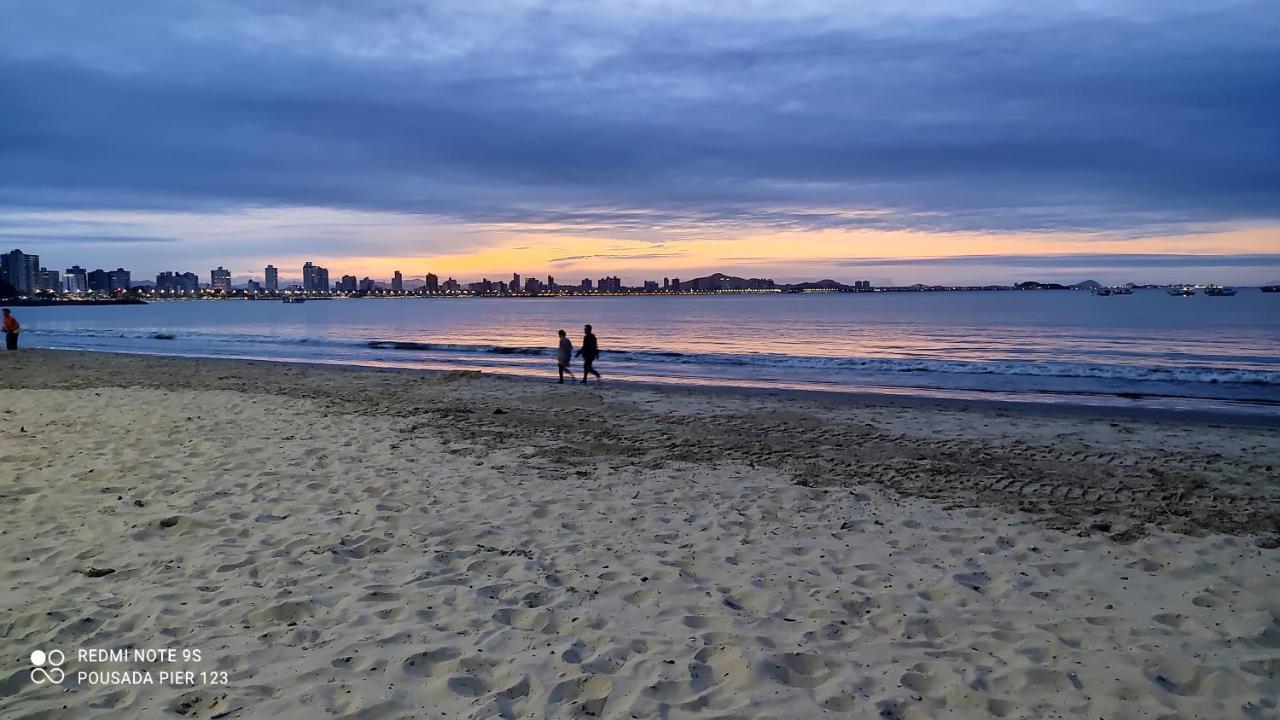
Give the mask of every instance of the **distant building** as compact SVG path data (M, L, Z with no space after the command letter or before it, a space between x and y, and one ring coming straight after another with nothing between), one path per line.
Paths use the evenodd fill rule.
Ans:
M318 266L309 261L304 264L302 271L302 288L304 292L326 292L329 290L327 269Z
M279 285L278 278L278 269L269 264L264 271L264 287L267 293L274 293L278 292Z
M659 285L657 281L645 281L643 285L643 290L648 293L657 292L659 288Z
M58 293L62 291L61 279L59 271L40 268L37 282L39 291Z
M210 286L211 290L218 292L231 293L231 272L221 266L210 272L211 279Z
M558 287L553 276L547 275L546 288L549 291L555 291Z
M439 277L433 273L427 273L425 277L424 288L427 293L438 293L440 289Z
M616 276L602 278L598 281L597 288L599 292L620 292L622 289L622 282L620 278Z
M193 295L198 294L200 287L199 277L194 273L188 272L167 271L157 274L155 288L158 292L181 295Z
M671 283L670 290L673 292L680 292L682 288L681 282L679 278L672 278Z
M303 292L328 293L330 289L328 269L313 264L310 260L303 265Z
M871 282L867 280L860 280L854 282L854 289L860 291L871 291L872 287Z
M370 293L374 291L376 286L375 281L368 277L365 277L359 281L359 291L362 293Z
M450 276L441 286L445 292L452 293L457 293L461 291L460 283Z
M262 291L262 287L256 280L251 279L246 282L246 292L254 295L258 294Z
M541 282L536 278L530 277L525 280L524 292L532 294L540 292L541 288Z
M592 290L593 286L592 281L588 278L584 278L581 282L579 286L580 291L589 292Z
M350 293L356 292L357 288L357 278L352 275L343 275L337 284L335 289L337 292Z
M670 290L671 283L670 278L664 278L662 288L665 292L666 291Z
M509 284L509 287L512 292L518 292L521 287L521 276L517 273L513 273L512 278Z
M87 276L85 269L77 265L65 270L63 279L65 291L69 293L83 293L88 291Z
M394 272L391 282L391 290L394 292L401 293L404 289L402 273L398 270Z
M108 294L110 290L109 276L106 270L96 269L87 273L87 287L89 292L101 294Z
M39 256L26 254L19 249L15 249L0 256L0 280L5 280L20 294L30 294L38 291L40 265Z
M118 292L127 292L131 286L131 272L122 268L118 268L108 273L108 277L109 291L113 293Z

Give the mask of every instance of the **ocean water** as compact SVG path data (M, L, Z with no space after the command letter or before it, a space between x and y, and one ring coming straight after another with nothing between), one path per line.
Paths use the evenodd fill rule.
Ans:
M554 378L556 330L564 328L578 345L583 323L593 323L604 352L597 365L606 378L672 384L720 385L1059 402L1098 405L1227 410L1280 416L1280 295L1242 288L1237 296L1174 298L1157 289L1108 298L1072 291L537 298L439 298L339 299L292 304L269 301L169 301L140 306L19 308L25 346L177 355L267 359L426 369L463 369Z

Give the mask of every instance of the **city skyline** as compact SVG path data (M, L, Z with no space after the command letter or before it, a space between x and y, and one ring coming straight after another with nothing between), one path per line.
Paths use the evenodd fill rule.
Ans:
M1016 278L1156 282L1175 276L1244 285L1280 281L1280 100L1270 68L1280 64L1280 6L1260 0L1073 2L1050 7L1000 0L960 5L805 2L732 8L707 1L576 4L388 0L375 8L282 2L271 7L71 2L10 4L0 11L0 68L9 107L0 194L0 242L103 267L122 263L147 276L176 267L228 267L244 283L243 268L295 268L307 260L363 277L446 268L458 277L502 276L515 268L578 277L773 273L779 280L870 277L879 283L1006 282Z
M1028 278L992 283L952 281L936 283L896 283L863 279L848 281L827 277L798 280L779 280L761 275L742 277L719 271L692 278L667 273L660 278L625 281L616 274L572 280L546 275L545 283L540 277L513 272L509 280L487 277L461 279L432 272L407 276L395 269L387 280L342 273L332 280L329 268L310 261L303 263L296 281L272 264L266 265L259 274L248 273L237 276L221 265L206 272L209 282L202 282L200 273L170 269L156 274L154 283L122 267L112 271L97 268L91 271L78 265L61 270L48 268L39 255L16 249L0 255L0 279L13 286L21 295L39 292L106 293L148 287L158 291L179 294L248 292L273 294L286 291L299 291L308 293L435 292L486 294L536 294L548 292L678 292L720 290L718 280L728 281L726 289L775 289L821 285L829 289L868 291L874 288L1012 288L1016 285L1037 284L1090 287L1114 285L1183 285L1187 279L1149 282L1112 282L1091 277L1065 282L1042 278ZM1218 283L1201 279L1190 284L1214 285ZM1259 286L1277 284L1263 281Z

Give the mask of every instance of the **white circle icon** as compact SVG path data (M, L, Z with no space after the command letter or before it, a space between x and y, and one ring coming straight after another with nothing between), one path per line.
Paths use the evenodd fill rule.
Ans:
M30 658L31 664L38 667L44 665L46 661L46 653L43 651L38 649L31 652Z

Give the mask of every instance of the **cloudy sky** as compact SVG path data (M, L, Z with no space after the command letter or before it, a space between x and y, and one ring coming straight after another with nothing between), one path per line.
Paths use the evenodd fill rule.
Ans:
M219 263L248 278L270 261L292 277L305 259L329 265L335 274L479 277L550 273L568 279L618 272L628 281L722 270L786 280L827 277L895 282L1004 282L1026 279L1265 282L1280 280L1280 4L1272 0L935 1L525 0L243 0L0 1L0 245L39 253L49 267L125 265L143 278L165 268L206 272Z

